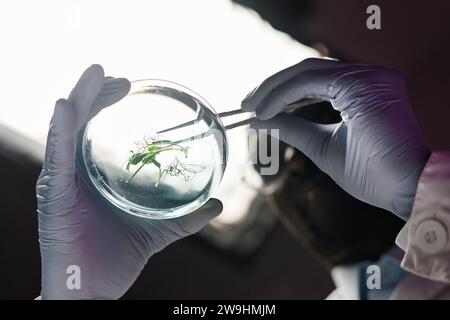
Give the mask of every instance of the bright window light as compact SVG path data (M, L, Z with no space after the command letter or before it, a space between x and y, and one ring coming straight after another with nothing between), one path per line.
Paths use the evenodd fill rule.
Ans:
M218 112L238 108L243 97L264 79L277 71L308 57L319 55L316 51L300 44L284 34L273 29L254 12L233 4L228 0L166 0L162 1L140 0L123 1L107 0L75 0L71 1L55 0L17 0L0 2L0 28L2 53L0 62L1 78L0 123L43 144L55 101L60 97L66 96L83 70L92 63L101 63L109 75L126 77L131 80L154 78L170 80L185 85L205 98ZM225 211L220 218L222 223L234 223L242 218L256 193L254 189L241 182L243 174L249 166L241 159L246 150L244 128L229 132L230 149L230 161L221 187L217 194L225 203Z

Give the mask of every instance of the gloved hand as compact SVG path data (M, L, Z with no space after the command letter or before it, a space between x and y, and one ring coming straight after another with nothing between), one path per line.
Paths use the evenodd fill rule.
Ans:
M307 59L268 78L242 102L242 109L256 112L259 121L254 124L254 128L279 129L280 139L300 150L307 156L322 170L334 179L336 183L353 196L372 205L388 210L406 220L411 212L419 178L430 154L413 115L402 78L396 71L371 66L347 64L331 60L317 59ZM303 98L316 98L330 101L333 107L341 113L342 120L339 124L325 125L316 124L282 112L287 105Z
M106 77L101 66L93 65L85 71L67 99L57 100L48 136L45 160L37 185L38 214L39 218L39 233L42 263L42 299L116 299L122 296L134 282L151 256L176 240L190 235L198 231L221 212L222 208L220 201L213 199L196 212L186 216L169 220L148 220L113 210L91 192L81 178L75 164L76 135L80 128L102 109L118 101L128 93L131 85L127 79ZM76 289L77 282L71 275L76 276L79 270L81 289Z

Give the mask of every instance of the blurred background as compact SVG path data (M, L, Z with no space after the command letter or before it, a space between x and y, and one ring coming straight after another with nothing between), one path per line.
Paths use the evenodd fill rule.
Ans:
M108 74L130 79L159 78L178 82L199 93L218 111L236 109L246 94L271 74L309 57L330 56L344 61L381 65L401 70L404 75L414 110L428 143L433 148L450 149L449 103L446 93L450 87L450 64L447 57L450 47L450 4L446 1L377 1L382 13L382 30L366 29L366 9L373 1L347 0L344 4L331 0L132 0L128 1L110 0L17 0L0 3L0 88L0 213L0 249L1 299L32 299L40 294L40 262L37 231L35 185L40 169L48 125L56 99L66 96L84 69L94 63L101 63ZM387 213L354 200L336 186L300 153L282 145L280 156L283 160L281 173L270 179L257 178L252 166L241 158L246 151L245 128L230 132L230 162L221 187L215 195L224 201L225 212L200 234L174 244L152 258L140 277L124 298L133 299L169 298L258 299L323 299L335 288L328 273L333 266L365 260L373 260L391 247L402 223ZM298 115L322 123L339 121L337 116L325 102L320 108L302 110Z

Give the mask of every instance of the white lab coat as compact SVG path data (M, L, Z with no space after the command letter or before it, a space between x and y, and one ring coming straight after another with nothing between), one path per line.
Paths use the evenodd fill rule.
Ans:
M396 241L397 246L403 250L400 256L395 249L387 254L397 259L403 269L407 271L406 275L401 278L393 289L389 293L390 299L450 299L450 240L449 236L450 224L450 151L435 151L431 156L426 165L419 181L418 187L411 216L398 235ZM358 268L354 266L339 266L332 270L332 277L336 285L336 289L327 299L359 299L360 278Z

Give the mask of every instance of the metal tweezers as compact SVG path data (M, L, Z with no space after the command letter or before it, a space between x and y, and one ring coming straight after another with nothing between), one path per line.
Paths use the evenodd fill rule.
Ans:
M288 105L288 106L284 111L284 113L291 113L300 108L316 104L323 102L323 100L317 99L303 99L299 101ZM258 118L254 115L244 120L240 121L224 126L225 130L228 130L250 124ZM156 133L161 134L171 131L186 127L193 125L199 121L198 117L197 119L186 122L173 127L162 130ZM218 113L218 116L222 119L226 117L247 113L248 112L241 109L237 109L235 110ZM208 132L204 132L175 142L173 143L180 143L192 141L203 138L209 136Z

